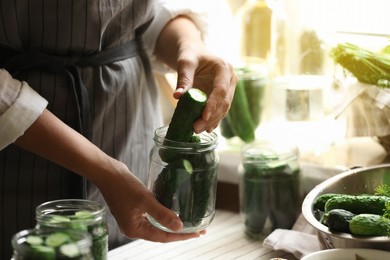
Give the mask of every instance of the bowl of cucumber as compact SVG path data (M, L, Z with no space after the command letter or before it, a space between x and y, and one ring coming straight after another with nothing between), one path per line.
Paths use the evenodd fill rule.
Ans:
M378 249L390 251L390 164L383 164L374 166L354 168L338 174L322 182L312 189L306 196L302 204L302 214L309 224L317 230L317 235L321 245L322 249L343 248L365 248Z

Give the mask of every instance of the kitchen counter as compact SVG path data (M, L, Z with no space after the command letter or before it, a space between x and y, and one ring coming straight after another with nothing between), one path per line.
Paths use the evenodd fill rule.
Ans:
M283 251L275 251L271 249L263 247L262 242L249 240L245 235L243 231L243 226L239 214L234 212L222 210L217 210L214 220L207 229L207 233L199 238L190 240L167 243L160 243L141 240L137 240L125 245L110 251L108 254L108 260L143 259L151 260L156 259L220 259L226 260L231 259L247 259L269 260L276 257L292 260L297 260L294 256Z

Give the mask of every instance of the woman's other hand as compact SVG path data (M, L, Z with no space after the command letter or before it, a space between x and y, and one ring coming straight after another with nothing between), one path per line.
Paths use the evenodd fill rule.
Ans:
M208 101L201 118L195 122L194 128L197 133L204 131L210 132L216 128L229 109L232 101L237 81L237 77L234 71L233 66L221 58L209 52L203 43L200 32L191 20L183 16L179 16L168 23L160 35L156 45L156 55L165 62L177 71L178 75L177 85L174 94L174 98L179 98L183 93L192 87L198 88L204 91L208 96Z

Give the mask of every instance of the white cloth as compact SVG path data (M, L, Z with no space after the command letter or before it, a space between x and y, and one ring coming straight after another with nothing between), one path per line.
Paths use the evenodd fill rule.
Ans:
M314 235L301 232L293 230L280 229L276 229L264 240L263 245L271 248L275 250L282 250L288 252L292 254L299 259L308 254L321 250L317 237Z
M296 222L291 230L285 229L275 229L271 234L266 237L263 242L263 246L270 248L274 250L282 250L292 254L299 259L308 254L321 250L321 245L316 234L316 230L312 227L308 223L305 219L302 214L298 218Z

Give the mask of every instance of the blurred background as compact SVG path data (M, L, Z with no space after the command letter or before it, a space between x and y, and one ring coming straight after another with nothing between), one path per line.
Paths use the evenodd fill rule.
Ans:
M229 60L235 67L240 80L237 88L244 88L240 95L246 95L246 103L231 107L236 113L229 113L218 129L221 160L219 177L223 183L237 183L237 166L240 161L240 152L243 146L261 140L269 140L297 145L305 190L310 190L315 184L346 169L357 166L368 166L386 162L388 155L387 148L381 137L390 135L389 105L390 95L386 90L380 92L381 102L374 102L361 97L368 87L361 84L330 57L330 50L340 43L352 43L376 52L389 44L390 22L386 0L218 0L208 1L210 29L205 36L206 43L211 50ZM164 92L169 94L176 81L176 74L169 73L156 76ZM163 101L162 106L168 123L175 105L175 100ZM251 117L245 121L246 113ZM253 130L253 136L248 129Z

